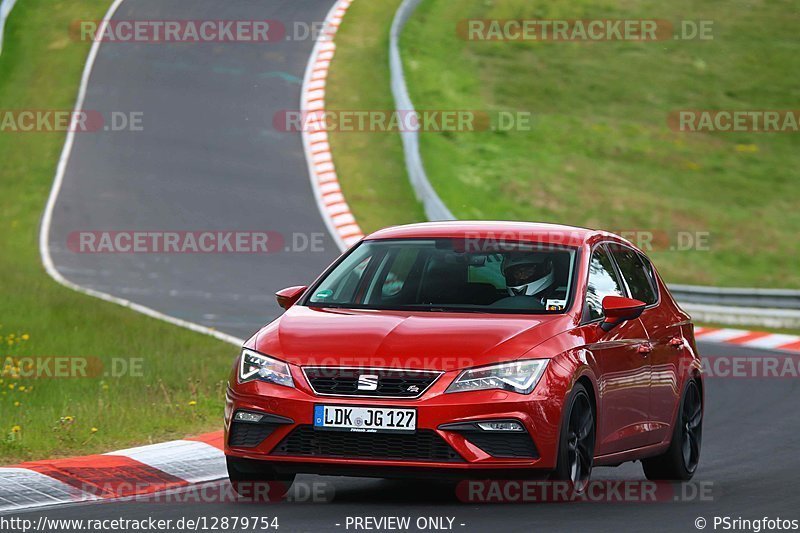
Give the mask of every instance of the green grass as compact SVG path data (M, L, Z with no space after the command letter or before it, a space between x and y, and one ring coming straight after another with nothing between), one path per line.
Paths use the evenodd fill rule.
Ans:
M182 437L221 428L224 386L236 349L221 341L161 322L61 287L45 273L38 254L38 227L64 140L63 133L0 133L0 311L0 448L0 464L10 464L23 460L91 453ZM72 109L89 45L69 40L68 24L75 19L102 19L109 0L28 0L17 3L9 21L3 53L0 57L0 109ZM141 375L78 377L67 379L39 379L16 377L12 362L22 358L49 356L98 358L109 371L115 358L141 365Z
M401 41L411 94L417 108L533 111L535 118L532 131L423 134L421 151L432 183L458 218L497 218L547 221L621 230L656 230L670 235L684 231L710 232L710 250L691 251L658 250L651 254L668 282L729 286L800 287L798 261L800 134L717 133L691 134L674 132L666 124L668 112L679 109L796 109L800 94L794 73L800 68L800 41L796 39L798 4L784 0L771 2L675 0L671 2L606 0L599 1L425 0L406 28ZM460 39L453 28L464 18L534 18L635 18L714 20L713 41L664 41L656 43L470 42Z
M668 112L679 109L796 109L800 91L792 74L800 67L800 44L795 35L798 8L791 1L761 2L622 1L424 0L406 28L401 44L411 95L418 109L508 110L532 112L535 118L531 131L422 133L422 154L431 182L458 218L536 220L628 231L652 231L658 235L652 257L668 282L727 286L800 287L797 234L800 228L799 134L690 134L674 132L666 125ZM456 35L457 22L467 18L534 18L659 18L673 21L711 19L715 23L713 41L664 41L656 43L467 42ZM399 183L405 176L397 134L337 134L333 149L344 191L357 217L367 228L423 218L411 194ZM356 2L345 19L327 95L335 104L390 106L385 39L397 1L381 3ZM709 249L670 251L679 233L709 233Z
M397 133L331 132L330 143L343 192L363 231L368 233L386 226L421 221L425 219L424 213L410 186L405 167L401 141ZM337 50L332 63L327 84L330 90L326 91L326 107L330 110L363 110L386 111L395 109L389 83L388 50L389 27L400 0L369 1L359 0L352 4L336 37Z

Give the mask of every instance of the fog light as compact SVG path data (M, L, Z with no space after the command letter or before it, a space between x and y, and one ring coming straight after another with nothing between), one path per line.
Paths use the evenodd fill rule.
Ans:
M480 422L477 424L482 430L487 431L521 432L525 431L524 427L519 422L513 421L489 421L485 422Z
M263 415L244 411L237 411L234 417L236 421L249 422L256 423L260 421L263 417Z

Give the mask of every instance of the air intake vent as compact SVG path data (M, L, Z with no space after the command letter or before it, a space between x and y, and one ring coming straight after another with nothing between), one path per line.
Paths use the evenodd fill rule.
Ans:
M463 462L462 458L433 430L420 430L413 434L367 433L357 433L330 431L316 431L309 425L298 427L280 442L271 455L348 458L448 462Z

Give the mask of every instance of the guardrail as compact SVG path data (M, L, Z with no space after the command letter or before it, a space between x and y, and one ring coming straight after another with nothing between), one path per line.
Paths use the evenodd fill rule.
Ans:
M451 220L456 219L435 191L427 177L419 149L419 130L401 128L401 137L404 149L405 162L410 181L417 197L423 204L427 218L432 221ZM412 111L414 107L409 95L405 79L399 47L399 37L407 21L421 0L405 0L398 9L393 20L390 33L390 55L391 87L397 110Z
M800 327L800 291L792 290L744 288L723 288L687 285L669 285L675 299L698 319L713 322L792 328ZM410 181L417 197L423 204L428 220L452 220L456 219L435 191L426 174L419 149L419 131L401 131L405 162ZM400 34L421 0L404 0L396 12L390 32L389 55L391 74L391 88L395 101L395 107L398 111L409 112L414 110L405 79L399 45Z
M715 323L738 326L756 326L770 328L800 329L800 310L794 309L780 309L745 307L738 307L722 305L711 305L686 303L678 300L682 308L697 322L710 323Z
M0 3L0 54L2 54L3 46L4 30L6 21L17 0L2 0Z
M745 288L727 288L671 284L670 290L675 298L683 302L697 304L740 306L756 308L765 308L795 310L800 310L800 290Z

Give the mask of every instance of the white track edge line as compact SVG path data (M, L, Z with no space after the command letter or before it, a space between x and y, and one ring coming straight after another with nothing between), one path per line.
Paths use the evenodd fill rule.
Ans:
M41 222L39 237L40 256L46 271L56 282L72 290L109 302L117 304L150 317L203 334L209 335L223 341L239 346L243 344L244 340L202 325L168 315L143 305L93 289L84 287L66 279L56 268L49 249L49 237L53 211L61 189L67 165L69 161L74 141L74 128L69 129L59 160L54 180ZM95 39L92 44L83 72L75 107L75 116L80 111L84 103L89 81L102 40ZM124 0L114 0L103 19L98 34L102 34L110 21Z

